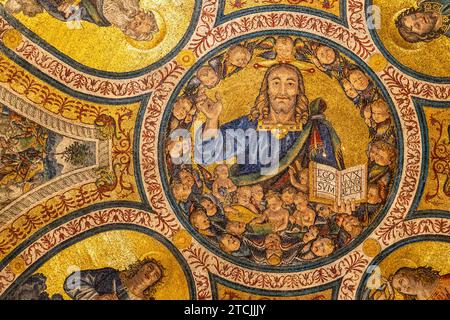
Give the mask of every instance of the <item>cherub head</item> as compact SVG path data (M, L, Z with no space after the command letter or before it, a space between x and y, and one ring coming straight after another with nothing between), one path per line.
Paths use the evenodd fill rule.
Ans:
M297 192L296 196L295 194L294 202L296 206L297 209L301 210L306 208L308 204L308 197L305 193L301 192Z
M237 237L233 235L226 233L219 238L219 246L223 251L227 253L231 253L235 252L239 250L241 245L241 240Z
M16 14L21 12L25 15L31 17L33 17L43 12L44 11L42 6L37 3L36 0L8 0L5 5L5 8L8 13L12 14Z
M267 195L267 206L269 210L273 211L277 211L281 209L283 204L283 202L279 193L272 192Z
M342 86L346 94L349 98L354 99L359 96L359 92L355 89L349 80L344 78L341 81Z
M294 41L289 37L285 36L281 36L277 38L277 39L274 46L274 49L277 54L278 61L279 60L284 61L288 61L292 58L294 51Z
M411 43L422 42L429 42L442 36L444 32L442 28L443 24L443 17L439 12L427 11L420 5L419 8L411 8L404 11L400 14L396 20L396 26L403 39Z
M277 265L281 264L282 260L282 253L281 240L280 236L276 233L272 233L267 235L264 241L264 246L266 250L266 261L271 265Z
M329 218L330 217L334 214L331 207L327 205L323 204L317 204L316 209L317 214L321 217L325 218Z
M314 240L318 237L319 233L319 231L318 227L314 226L310 226L312 227L309 227L307 232L303 235L302 241L305 243L309 243L309 242Z
M173 108L172 113L175 118L179 121L185 121L191 113L193 106L191 100L186 97L181 97L176 100L176 101Z
M258 184L251 186L252 195L252 199L254 202L260 204L264 197L264 192L262 186Z
M190 195L192 191L193 190L186 187L182 184L180 180L176 180L172 185L172 188L174 196L178 203L179 202L186 202L189 198Z
M285 205L289 205L294 204L294 200L296 195L296 189L290 186L283 189L282 193L281 198L284 204Z
M251 187L247 186L242 186L238 188L236 194L236 199L238 204L245 206L249 205L251 203L252 191Z
M387 105L386 101L382 99L379 99L370 104L371 114L373 121L378 124L384 122L390 118L389 106Z
M211 197L207 196L203 196L200 200L200 204L206 211L207 216L214 216L217 212L217 206L213 199Z
M337 57L335 50L327 46L323 45L319 45L315 50L316 56L319 62L323 65L330 65L332 64L336 61Z
M125 34L131 38L138 41L147 41L152 39L154 34L159 31L159 27L158 27L154 13L150 11L146 12L142 10L138 10L136 14L134 14L128 22L122 29Z
M190 222L192 226L193 226L198 230L206 230L211 227L211 223L206 213L203 209L197 208L196 208L190 213L189 220Z
M367 196L367 203L370 204L374 205L379 204L383 201L383 197L382 199L380 188L378 184L374 183L375 184L370 184L368 185Z
M342 224L342 228L349 234L350 234L351 238L355 238L356 237L361 233L362 229L362 225L358 219L357 217L349 215L345 216Z
M373 121L372 116L372 110L370 105L367 105L363 107L363 112L364 120L367 126L371 128L374 127L375 122Z
M214 174L216 179L222 179L220 180L227 179L229 176L229 169L227 165L225 164L220 164L216 166L214 170Z
M264 247L267 249L277 249L281 247L281 240L280 236L276 233L271 233L266 236L264 240Z
M299 222L300 226L304 227L308 227L306 228L313 226L316 218L316 213L312 210L308 208L306 210L298 211L295 213L300 221Z
M370 81L366 74L363 71L358 68L354 68L349 71L348 75L348 79L350 83L354 89L360 92L365 90L369 87Z
M249 49L242 45L235 45L230 48L227 52L225 58L228 63L236 67L240 68L244 68L247 66L251 59L252 55L251 51Z
M324 257L329 255L334 251L335 247L334 241L329 238L323 237L317 239L312 243L311 248L312 253L319 257Z
M375 163L380 166L392 166L396 159L396 151L395 147L384 141L380 140L375 142L370 145L369 154L369 159Z
M194 175L190 170L186 169L182 169L179 173L178 175L179 179L184 186L190 188L192 188L195 183L195 180Z
M226 225L226 232L230 234L238 237L245 233L246 229L246 223L238 221L228 221Z
M210 66L201 66L196 73L197 77L200 81L206 88L211 89L217 86L220 80L220 79L218 75L214 69Z

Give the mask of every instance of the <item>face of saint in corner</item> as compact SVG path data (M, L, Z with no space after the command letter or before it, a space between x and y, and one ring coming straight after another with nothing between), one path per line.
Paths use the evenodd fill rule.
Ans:
M159 281L162 276L162 271L159 266L155 263L151 262L149 262L144 265L139 270L134 277L135 277L136 282L146 286L148 287L153 285L157 282Z

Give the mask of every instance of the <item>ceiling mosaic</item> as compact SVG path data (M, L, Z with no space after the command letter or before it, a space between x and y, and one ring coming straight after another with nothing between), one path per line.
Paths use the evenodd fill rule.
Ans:
M49 300L199 299L380 300L450 300L450 24L449 0L264 0L0 0L0 299Z

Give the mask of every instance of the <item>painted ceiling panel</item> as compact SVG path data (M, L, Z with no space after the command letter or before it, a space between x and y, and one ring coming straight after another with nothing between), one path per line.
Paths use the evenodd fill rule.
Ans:
M450 65L450 0L264 0L0 0L0 299L11 300L272 300L450 300Z

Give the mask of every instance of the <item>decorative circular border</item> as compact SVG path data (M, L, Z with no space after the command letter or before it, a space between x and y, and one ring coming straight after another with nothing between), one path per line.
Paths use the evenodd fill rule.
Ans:
M383 84L374 72L358 57L352 52L336 43L324 38L299 31L287 30L272 30L268 31L262 31L238 37L228 42L224 43L210 51L194 64L184 75L179 81L172 94L162 116L161 125L159 129L158 144L158 160L160 173L163 187L171 207L184 227L192 234L195 239L214 253L228 261L240 266L260 271L275 272L291 272L307 270L317 267L324 266L344 256L353 250L363 242L371 233L383 219L389 209L398 190L399 180L403 166L403 138L399 119L396 110L393 106L392 100ZM165 158L164 153L164 136L167 130L170 114L174 103L182 88L193 74L196 69L217 53L232 45L248 39L271 35L284 35L299 36L316 40L329 46L343 53L355 61L358 66L362 68L379 87L390 108L395 124L399 154L397 158L397 170L394 182L388 198L382 210L375 221L347 246L339 249L329 256L299 265L291 266L281 266L275 267L253 264L249 262L240 260L224 253L224 252L212 245L193 228L188 221L185 215L181 213L171 191L167 181L167 171L164 165Z
M71 218L86 214L94 216L97 210L108 211L113 207L130 207L122 216L124 223L139 218L138 224L147 229L154 230L171 240L182 228L181 223L172 211L163 189L160 177L158 142L162 113L173 101L167 104L181 78L185 79L187 70L173 59L155 70L138 78L125 81L106 80L99 77L83 74L51 57L59 66L52 72L45 66L32 66L34 62L18 56L11 50L1 46L2 51L18 64L53 86L76 97L90 101L100 101L114 105L142 101L134 134L133 153L136 181L143 204L120 201L103 202L70 213ZM423 125L419 122L424 120L415 102L421 100L433 103L450 103L450 86L409 73L400 65L391 61L385 69L377 73L376 80L383 84L384 94L388 94L391 107L395 107L402 134L397 137L404 140L398 145L403 148L403 162L399 169L397 190L383 218L368 237L380 243L381 254L389 247L417 237L437 237L450 238L450 213L443 212L429 216L412 214L416 209L422 186L426 160L423 156L426 144ZM182 51L191 52L198 60L205 61L206 52L234 41L236 37L251 36L258 31L272 33L280 30L309 33L314 37L328 37L337 45L350 51L366 62L371 55L379 54L377 46L365 22L367 0L346 0L348 25L342 25L322 18L316 15L297 12L254 12L218 23L217 17L219 0L202 0L199 20L194 32ZM271 272L261 272L234 265L211 252L194 240L191 246L180 251L192 273L197 299L213 299L210 273L234 283L257 289L294 291L300 288L308 289L341 279L337 299L355 299L357 289L367 267L374 260L365 254L361 244L350 252L325 266L298 272L280 274ZM26 240L12 250L0 263L0 293L13 283L17 275L12 272L11 264L47 232L54 232L64 218L56 218L52 223L36 232L25 236ZM110 225L117 224L117 220L105 220L105 215L97 214L97 220ZM0 19L0 34L12 28Z

